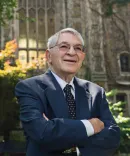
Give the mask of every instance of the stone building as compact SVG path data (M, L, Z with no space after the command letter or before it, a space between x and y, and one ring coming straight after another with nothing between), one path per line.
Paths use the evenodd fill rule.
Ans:
M19 0L15 15L14 20L8 23L8 26L1 28L1 47L3 47L5 42L11 39L16 38L19 44L19 48L16 55L20 60L23 64L33 61L37 59L43 61L45 52L47 39L55 32L63 28L67 27L71 27L77 29L82 35L85 41L86 51L86 59L79 74L80 77L84 77L102 86L107 90L118 89L118 93L113 100L116 101L120 100L127 101L126 113L130 115L130 3L124 6L114 5L113 8L114 14L109 17L105 17L103 13L103 6L100 0Z

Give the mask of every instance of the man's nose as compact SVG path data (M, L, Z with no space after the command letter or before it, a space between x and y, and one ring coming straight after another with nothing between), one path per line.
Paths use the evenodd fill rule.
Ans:
M72 45L67 53L71 55L75 55L76 53L76 52L73 46Z

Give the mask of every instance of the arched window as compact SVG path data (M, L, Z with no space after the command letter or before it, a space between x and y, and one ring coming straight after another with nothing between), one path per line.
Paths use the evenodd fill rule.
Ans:
M121 71L124 72L129 72L130 70L130 54L126 53L124 53L120 55L120 59Z
M19 43L19 49L18 56L22 63L28 62L32 62L40 59L41 61L45 60L43 56L46 49L46 43L48 38L54 33L55 33L55 0L19 0L18 10L19 16L19 21L18 19L19 25L18 37Z

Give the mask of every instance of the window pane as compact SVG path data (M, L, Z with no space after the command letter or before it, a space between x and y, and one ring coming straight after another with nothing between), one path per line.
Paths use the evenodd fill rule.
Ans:
M36 0L28 0L28 6L31 7L36 7Z
M47 8L50 8L51 6L51 0L47 0Z
M128 106L127 101L128 103L127 99L127 95L124 93L118 93L116 96L116 102L122 101L120 102L125 102L125 104L123 106L123 112L126 117L128 114Z
M73 7L73 17L80 18L81 16L81 10L80 1L79 0L75 0L73 4L74 4Z
M39 0L37 0L37 7L40 7L41 5L41 1Z
M116 101L119 102L119 101L126 102L127 100L127 95L124 93L118 93L116 96Z
M41 48L45 48L46 46L45 31L45 13L43 9L40 9L38 12L38 47Z
M82 32L81 23L79 22L77 22L73 24L74 28L79 32L82 34Z
M130 70L129 67L130 62L129 57L129 55L127 54L123 54L120 56L121 70L123 72L128 72Z
M22 0L19 0L18 3L19 8L22 7Z
M26 13L25 9L21 9L20 11L19 9L19 47L22 48L26 48L27 46L27 36L26 21Z
M55 11L53 9L49 9L48 12L48 20L47 18L48 22L48 37L49 37L55 33Z
M35 13L36 15L36 13L34 9L30 9L29 12L29 18L30 16L29 25L29 48L36 48L36 20L35 22L36 18Z
M29 51L29 62L35 62L37 59L37 52L35 51Z
M27 62L27 51L23 50L20 50L19 53L19 60L24 66Z
M45 0L37 0L37 6L40 7L45 7Z
M3 36L4 34L4 44L8 41L10 40L10 35L9 37L10 31L10 27L8 26L7 25L4 29Z
M53 0L51 0L51 6L54 7L55 7L55 1Z
M23 7L26 7L26 1L28 0L22 0L23 2Z
M19 0L18 3L19 8L22 7L26 7L26 0Z
M40 66L41 64L41 68L46 68L46 59L45 52L43 51L39 51L39 52L38 56L39 55L38 59L39 61Z

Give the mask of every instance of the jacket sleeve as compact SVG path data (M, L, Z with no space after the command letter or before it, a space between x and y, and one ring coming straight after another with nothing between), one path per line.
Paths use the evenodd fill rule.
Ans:
M96 100L96 111L98 115L96 117L100 119L100 120L104 122L105 128L99 133L89 137L89 138L86 145L82 148L79 147L80 152L84 154L84 153L88 153L88 155L97 156L97 152L99 156L112 156L115 152L118 146L119 146L120 138L120 130L115 121L109 109L104 90L102 88L102 92L100 92L100 95L98 94L98 98ZM98 104L100 105L97 105L97 101L98 99ZM100 99L99 97L100 96Z
M90 140L91 145L105 149L110 149L112 151L111 149L115 150L119 145L120 141L120 130L115 121L109 109L108 102L107 102L104 90L102 88L102 99L100 105L98 107L98 117L102 122L103 120L105 128L99 133L95 135L94 135L89 138Z
M38 144L42 144L42 145L45 149L52 150L59 150L67 148L70 148L74 146L81 146L85 145L88 138L85 127L84 127L83 123L79 120L63 119L59 118L55 118L51 120L47 121L43 116L41 111L40 108L43 104L35 91L37 90L37 88L33 89L31 85L25 80L20 82L16 85L15 92L16 96L20 105L20 119L22 122L23 127L25 132L29 138L33 141L37 142ZM44 97L44 92L43 95Z

